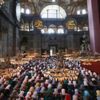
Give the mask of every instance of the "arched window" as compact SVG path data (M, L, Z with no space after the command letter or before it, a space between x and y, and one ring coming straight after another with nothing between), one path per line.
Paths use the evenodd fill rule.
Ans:
M54 29L50 28L48 28L48 34L54 34L55 33Z
M58 26L58 28L57 33L60 34L64 34L64 27L62 25Z
M52 24L50 25L49 25L48 29L47 26L43 26L45 27L42 29L41 28L41 33L44 34L65 34L66 33L63 26L61 25L57 26Z
M66 14L65 10L61 7L57 5L49 5L45 7L41 12L41 18L49 18L52 19L50 18L57 19L65 19L67 15Z
M44 34L45 34L45 30L43 29L41 29L41 33Z
M60 34L64 34L64 28L58 28L58 32L56 33Z
M47 26L44 26L43 30L42 28L41 31L42 34L47 34L48 33L48 29Z

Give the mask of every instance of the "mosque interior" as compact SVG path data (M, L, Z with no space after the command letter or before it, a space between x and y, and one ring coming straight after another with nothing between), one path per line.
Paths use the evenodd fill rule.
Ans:
M0 100L100 100L100 38L99 40L100 34L100 0L0 0Z

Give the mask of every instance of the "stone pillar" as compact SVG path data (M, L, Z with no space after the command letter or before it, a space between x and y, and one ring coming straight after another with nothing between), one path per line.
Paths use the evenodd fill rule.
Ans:
M19 30L16 26L16 55L20 53L19 46L19 40L20 42L19 37Z
M7 40L8 44L7 47L8 45L8 56L12 56L13 54L12 45L13 47L13 41L12 43L13 39L13 28L11 24L7 24L9 25L8 31L8 35L7 33L8 39L7 38L8 42Z
M13 56L16 56L19 52L19 29L16 27L14 27L13 34L13 44L12 48L13 50Z
M67 36L67 45L68 49L72 51L73 49L74 51L74 44L73 37L73 33L72 35L69 31L69 34Z
M34 31L33 44L34 48L34 52L37 53L41 54L41 35L40 30L36 30Z
M100 4L97 2L100 0L87 0L88 13L89 25L90 36L91 48L94 54L95 53L100 53L100 20L99 15L100 11L99 13L99 8Z

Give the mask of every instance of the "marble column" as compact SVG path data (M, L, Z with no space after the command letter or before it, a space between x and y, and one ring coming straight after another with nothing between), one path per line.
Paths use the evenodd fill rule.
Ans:
M90 36L91 48L94 54L95 53L100 53L100 19L99 12L100 14L99 8L100 4L97 2L100 0L87 0L88 15L89 22L89 26Z

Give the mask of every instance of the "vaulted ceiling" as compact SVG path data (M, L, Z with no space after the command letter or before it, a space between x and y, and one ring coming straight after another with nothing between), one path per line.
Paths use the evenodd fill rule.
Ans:
M30 8L33 13L38 13L39 14L44 7L48 5L53 5L51 4L56 5L58 5L64 8L67 14L67 15L71 15L76 13L77 10L87 8L87 0L55 0L55 2L52 2L52 0L20 0L21 4L21 6L26 8Z

